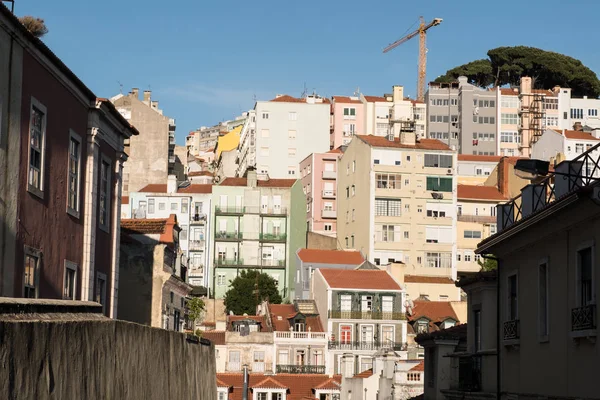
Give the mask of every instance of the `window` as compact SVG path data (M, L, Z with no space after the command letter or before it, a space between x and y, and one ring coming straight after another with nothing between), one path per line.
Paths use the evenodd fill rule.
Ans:
M354 173L356 170L356 163L355 159L352 163L352 172Z
M354 108L344 108L344 119L354 119L356 115L356 109Z
M73 132L71 130L70 137L68 169L68 189L67 208L67 212L78 218L79 216L79 202L81 166L81 138Z
M288 169L288 176L295 176L296 174L296 167L294 166L289 166Z
M511 321L518 319L518 287L517 276L518 275L514 274L508 277L507 294L508 295L507 320Z
M181 212L184 213L188 213L189 205L188 199L182 199Z
M99 223L101 228L108 230L109 226L110 206L110 188L111 180L110 178L111 164L109 160L103 157L101 162L100 181Z
M426 255L426 259L427 263L426 266L430 268L450 268L452 265L452 253L431 253L427 252Z
M361 298L361 310L364 312L368 311L372 311L373 297L369 295L363 295Z
M356 191L354 190L356 189L354 184L353 186L352 184L351 189L351 195L354 196L355 196Z
M155 213L155 199L149 199L148 202L148 214L152 214Z
M328 223L327 223L325 224L324 225L324 230L330 232L332 231L332 224Z
M29 153L28 190L40 197L43 197L44 162L46 127L46 108L35 99L31 98L31 104L30 116L29 139L30 146Z
M501 101L501 107L504 108L519 108L519 99L515 96L502 96Z
M429 243L452 243L453 241L452 228L445 226L426 226L425 230L426 242Z
M217 277L217 285L220 286L225 286L226 282L226 275L223 273L219 273Z
M348 248L349 248L349 241L348 237L345 237L345 247Z
M425 154L424 163L424 167L429 167L452 168L452 155L429 154Z
M374 338L374 329L373 325L362 325L361 328L361 342L364 343L372 343Z
M593 269L592 258L592 247L587 247L577 252L578 259L577 262L577 290L576 294L577 298L577 305L580 307L584 307L590 305L594 301L592 267Z
M401 174L376 173L376 180L377 188L382 189L401 189Z
M476 353L482 349L481 344L482 335L481 334L481 310L476 310L473 312L474 334L474 349Z
M363 371L369 370L373 368L373 358L371 357L361 357L360 360L360 369L361 373Z
M340 328L340 343L343 344L350 344L352 340L352 326L350 325L341 325Z
M297 113L295 112L289 112L289 120L292 121L296 121L297 119Z
M351 295L340 295L340 307L341 311L351 311Z
M283 365L288 365L289 363L289 354L288 350L279 350L278 353L278 364Z
M349 198L350 196L350 189L347 185L346 190L346 198Z
M355 209L352 209L352 211L351 215L352 221L355 221Z
M588 109L588 116L598 116L598 110L596 109Z
M519 119L518 114L506 113L502 113L501 116L501 124L509 124L516 125L519 123Z
M539 329L539 334L540 338L545 338L548 334L548 304L549 300L548 293L548 264L546 261L538 265L538 307Z
M262 119L269 119L269 113L268 111L264 111L263 113L262 111Z
M288 156L291 157L295 157L296 155L296 148L288 148Z
M448 192L452 192L452 178L440 177L427 177L426 190L433 191Z
M409 233L408 231L404 231L404 239L409 239Z
M97 272L95 296L95 302L102 304L103 313L106 314L106 305L107 307L106 301L107 279L106 275L102 273Z
M575 152L578 154L583 153L584 149L584 145L581 143L576 143L575 146Z
M383 242L392 242L397 241L394 239L399 239L399 235L397 236L395 235L395 231L398 230L398 235L400 227L398 226L396 227L392 225L381 225L380 231L376 233L376 240L378 239Z
M450 101L450 105L453 106L457 106L458 104L458 99L456 98L451 98Z
M39 251L28 248L25 249L24 270L24 291L23 298L37 298L39 295L38 291L39 283L39 274L41 254Z
M187 225L182 225L180 226L181 230L179 236L180 241L187 241L188 239L188 229Z
M75 300L76 292L77 273L78 267L75 263L65 260L65 268L63 288L63 299Z
M460 262L461 260L461 253L459 252L457 252L457 261Z
M171 203L171 207L170 207L172 211L177 211L178 209L178 203Z
M571 108L570 113L570 118L573 119L582 119L583 117L583 109L581 109Z
M464 238L481 239L482 235L481 231L464 230Z
M387 313L392 313L393 309L393 297L391 296L382 296L382 312Z
M464 256L464 261L467 262L471 262L472 257L472 253L467 251L465 251Z
M295 139L296 137L296 130L288 130L288 138L291 139Z

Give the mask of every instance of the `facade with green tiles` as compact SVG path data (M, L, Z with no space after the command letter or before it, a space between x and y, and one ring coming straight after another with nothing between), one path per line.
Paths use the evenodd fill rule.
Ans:
M284 299L294 299L295 253L300 248L305 247L306 234L305 213L305 199L301 185L298 181L291 179L261 180L251 171L248 178L230 178L213 187L213 229L211 233L211 242L214 246L211 273L211 295L222 299L229 288L230 282L244 269L259 269L273 277L278 283L279 290Z

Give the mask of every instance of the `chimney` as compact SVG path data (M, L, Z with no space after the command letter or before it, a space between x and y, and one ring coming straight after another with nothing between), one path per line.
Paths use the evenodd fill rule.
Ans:
M257 186L257 174L255 170L249 170L247 174L247 186L250 188L255 189Z
M404 100L403 90L403 86L396 85L394 86L393 87L393 102L399 102Z
M562 161L554 168L558 175L555 175L555 184L554 188L555 192L555 198L558 199L574 190L583 186L582 172L583 171L583 161Z
M530 77L523 77L521 78L520 87L520 93L525 94L530 94L532 91L532 78Z
M465 76L459 76L458 78L459 86L460 86L464 85L468 83L468 78Z
M177 193L177 187L178 187L177 183L177 179L175 175L168 175L167 182L167 193Z
M415 146L416 144L416 133L413 131L401 131L400 134L400 143L404 145Z
M497 167L498 168L497 183L498 189L504 196L509 197L509 165L507 157L502 157Z
M537 211L546 205L545 186L538 184L529 184L521 189L521 208L522 218L526 217Z
M139 89L137 88L132 88L131 92L131 96L137 99L139 99Z
M159 102L157 101L151 101L151 108L155 109L156 111L158 108L158 106Z
M583 124L582 126L581 122L575 122L573 126L573 130L578 131L583 131Z
M144 102L145 102L149 105L150 105L151 97L151 91L149 90L145 90L143 93L143 98Z

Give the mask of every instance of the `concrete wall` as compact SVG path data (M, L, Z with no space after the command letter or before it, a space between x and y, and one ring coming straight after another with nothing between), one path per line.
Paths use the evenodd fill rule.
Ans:
M187 341L185 335L121 321L102 318L96 314L57 320L51 315L45 322L17 321L4 314L0 316L0 362L4 367L0 369L0 399L120 399L161 400L166 398L216 400L216 377L214 347Z
M308 232L308 237L307 244L306 248L315 249L321 249L336 250L338 247L338 242L337 237L332 237L323 235L313 232Z
M553 130L546 130L538 140L538 141L531 146L531 158L548 161L560 153L564 154L565 140L564 136Z

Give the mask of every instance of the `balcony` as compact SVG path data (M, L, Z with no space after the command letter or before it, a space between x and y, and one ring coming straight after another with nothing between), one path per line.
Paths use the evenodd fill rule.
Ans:
M596 305L588 305L586 306L572 309L571 318L572 331L576 331L591 330L596 329L596 323L595 319L596 311Z
M263 259L262 258L260 266L265 267L270 267L281 268L285 267L285 260L264 259Z
M459 358L458 379L456 389L465 392L479 392L482 390L481 381L481 356L471 355L471 356Z
M458 215L457 218L458 221L463 222L483 223L485 224L496 223L496 217L494 216L472 215Z
M175 145L176 143L176 141L174 137L170 137L169 140L169 144L171 145Z
M503 339L506 341L514 340L518 340L520 337L520 331L519 320L512 320L504 322L503 331Z
M228 259L218 258L214 260L214 265L217 266L227 267L228 266L239 266L244 265L243 263L243 259Z
M325 365L276 365L276 373L297 374L325 374Z
M260 212L261 215L287 215L288 211L286 207L261 207Z
M226 368L227 372L240 372L242 366L240 362L228 362Z
M188 249L191 251L203 251L205 248L205 240L203 239L199 240L189 240Z
M221 206L217 205L216 207L215 205L215 213L218 215L241 215L245 213L245 207L241 206Z
M264 373L265 371L265 363L263 362L253 362L252 367L252 372L255 373Z
M224 241L240 241L243 237L242 233L240 232L232 232L220 231L216 231L215 234L215 240Z
M168 162L172 164L175 163L176 159L175 155L170 155L168 160L170 161Z
M169 131L175 131L176 125L175 120L174 118L170 118L169 121Z
M351 319L374 320L404 320L406 317L404 313L400 312L392 312L370 311L349 311L329 310L329 318L336 319Z
M322 218L328 218L335 219L337 218L337 214L335 210L327 210L323 209L322 212Z
M359 341L355 342L349 341L328 341L328 348L331 350L361 350L374 351L378 350L382 348L390 348L396 351L402 351L406 350L407 346L406 344L393 342L394 341Z
M299 339L317 339L326 340L326 332L308 332L286 331L275 331L275 339L292 339L296 340Z
M336 191L334 190L323 190L322 193L322 198L325 199L335 199L336 197Z
M333 179L333 180L337 179L337 172L335 171L323 171L322 174L322 178L325 179Z
M190 224L191 225L205 225L207 217L206 214L194 214L191 219Z
M262 233L258 236L260 241L269 242L286 242L287 236L285 233Z

